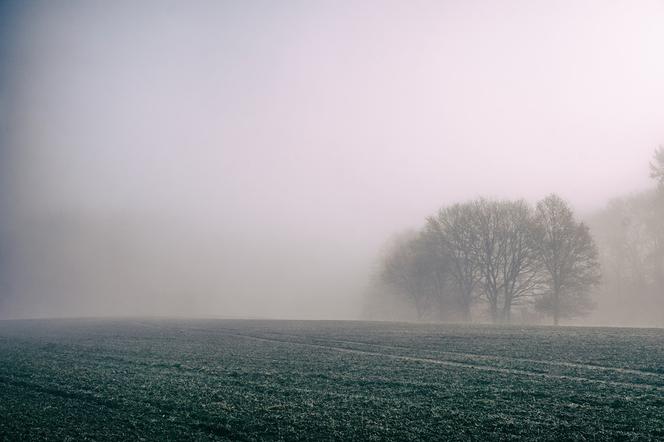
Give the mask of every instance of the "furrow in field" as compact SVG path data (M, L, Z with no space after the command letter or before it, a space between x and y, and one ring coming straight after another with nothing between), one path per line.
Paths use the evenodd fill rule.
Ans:
M482 354L456 351L445 351L398 345L379 344L350 340L343 340L310 336L272 331L268 331L267 335L276 335L280 337L302 340L310 339L322 343L315 344L287 339L282 339L265 337L264 332L260 337L278 342L285 342L306 345L321 345L325 347L331 347L326 343L336 343L345 345L362 346L383 349L415 352L420 353L424 352L436 356L447 356L485 362L534 364L542 366L558 367L624 375L638 376L652 379L653 382L660 382L659 386L645 382L640 383L624 381L614 381L607 379L593 379L597 382L632 385L641 385L645 388L664 388L661 384L664 380L664 374L654 372L628 368L571 362L546 360ZM497 367L491 365L475 364L471 362L443 360L432 357L425 357L421 359L443 362L447 364L460 364L464 366L487 367L492 370L510 370L514 372L519 372L516 368ZM212 329L196 327L184 327L177 330L209 333L236 334L237 330L230 328ZM520 370L529 373L546 375L550 377L592 379L587 377L552 373L546 373L529 370ZM370 351L366 353L377 353L381 355L402 358L411 358L418 359L418 356L402 355L391 355L386 353L374 352ZM145 326L161 328L159 325L142 323L137 323ZM355 350L342 347L334 347L340 350Z
M664 387L650 384L645 384L589 378L585 377L536 372L525 370L474 364L470 363L412 356L398 355L362 350L318 344L291 341L236 333L223 333L227 335L241 338L267 342L271 342L302 346L359 355L374 356L403 361L426 363L457 368L470 369L513 375L564 380L605 385L618 387L635 388L649 390L664 391Z
M313 338L315 340L326 342L333 342L343 344L356 345L399 350L421 351L431 353L446 355L466 357L470 359L493 361L509 360L510 361L573 368L611 372L641 376L646 376L664 379L664 374L634 369L617 367L578 363L571 362L512 357L507 356L487 355L454 351L443 351L404 346L395 346L383 344L378 344L356 341Z
M426 349L414 347L370 343L359 341L331 339L327 338L320 338L303 335L290 334L279 332L269 332L269 334L299 339L310 339L324 343L333 343L364 346L394 350L402 350L431 353L439 355L445 355L461 357L469 359L488 361L507 361L577 369L617 373L622 374L649 377L664 381L664 374L649 371L619 367L561 361L556 361L527 358L520 358L507 356L489 355L474 353ZM189 331L215 332L215 330L200 328L185 328ZM223 330L234 332L233 328Z
M75 390L71 390L58 386L50 385L41 385L37 383L6 377L0 377L0 383L32 391L37 393L41 393L59 397L63 399L67 399L92 403L102 406L113 408L119 405L115 402L92 394L88 392L84 392Z

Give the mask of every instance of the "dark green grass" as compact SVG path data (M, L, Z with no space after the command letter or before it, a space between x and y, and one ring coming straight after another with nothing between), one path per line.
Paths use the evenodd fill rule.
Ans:
M664 330L630 329L463 326L346 322L198 320L93 320L45 321L0 321L0 440L100 440L109 439L132 440L275 440L476 440L499 439L585 440L664 440Z

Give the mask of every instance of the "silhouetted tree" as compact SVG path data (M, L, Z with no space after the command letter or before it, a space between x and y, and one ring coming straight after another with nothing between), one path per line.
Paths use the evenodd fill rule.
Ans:
M424 242L417 232L406 232L394 238L383 260L380 276L381 281L407 296L412 302L416 310L418 319L422 319L428 311L430 311L435 301L436 289L434 278L435 269L427 253Z
M523 200L514 201L481 199L440 209L436 215L428 218L423 231L403 234L395 238L384 257L381 265L380 282L403 294L414 306L419 319L436 311L441 319L450 318L453 312L466 321L470 320L473 303L480 298L487 303L490 319L494 322L511 320L512 308L516 305L534 302L538 309L552 315L556 325L561 317L567 317L582 313L590 307L589 289L599 281L599 267L596 247L587 227L575 221L571 210L559 197L552 195L539 203L536 210Z
M545 289L537 305L538 309L551 315L556 326L562 317L569 317L584 313L591 304L589 296L591 288L599 283L600 275L597 248L587 226L576 221L572 211L566 203L556 195L550 195L536 205L536 221L540 230L537 243L542 261L544 275L543 282Z
M500 261L503 254L501 239L501 214L498 202L481 199L473 202L473 210L472 225L478 240L473 245L474 249L472 255L478 266L481 277L479 287L480 295L489 303L489 314L492 321L497 322L499 315L499 299L502 287L500 278L501 274Z
M532 298L541 282L541 261L537 241L537 229L531 208L525 201L509 201L501 203L503 219L501 237L503 255L500 260L503 295L503 320L508 323L511 319L511 312L512 306L520 303L527 298Z
M460 313L463 320L467 321L471 320L471 307L475 290L480 280L480 271L479 264L474 255L475 245L478 239L473 223L473 208L471 204L456 204L450 207L441 209L435 217L428 217L425 229L426 235L436 246L440 250L439 254L445 257L447 265L446 270L452 285L451 290L456 306Z
M591 218L593 232L597 238L599 245L600 257L604 275L601 288L601 295L616 307L624 306L625 310L648 320L664 321L664 295L664 221L664 146L660 146L654 153L650 166L650 176L656 181L656 188L610 201L607 207L597 213Z
M656 180L659 186L664 186L664 146L659 146L654 153L652 162L650 164L650 177Z
M664 146L661 146L655 151L653 160L650 164L651 172L651 177L656 180L658 186L653 198L652 205L649 215L646 219L646 225L651 241L650 252L648 258L653 277L653 282L656 289L661 293L664 289Z
M450 272L451 260L447 249L439 232L430 229L428 222L418 238L418 255L420 260L425 261L421 264L426 267L427 271L426 277L430 280L430 286L433 292L433 297L435 308L440 319L452 319L458 312L457 300L453 290L450 290Z
M480 286L482 295L489 304L489 313L492 321L496 322L500 319L508 323L511 318L511 309L513 305L533 296L539 282L539 256L537 250L534 221L530 207L523 201L493 201L481 199L474 202L473 222L478 240L475 244L474 258L479 266L481 274Z

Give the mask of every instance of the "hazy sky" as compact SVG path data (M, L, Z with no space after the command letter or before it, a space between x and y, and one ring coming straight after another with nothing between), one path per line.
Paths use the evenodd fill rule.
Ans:
M83 213L96 219L128 219L129 230L139 237L149 230L169 244L159 257L169 262L161 274L185 268L188 280L207 281L198 295L175 302L179 295L132 294L134 302L101 302L91 289L84 302L77 297L18 308L16 314L47 314L57 304L59 314L150 312L274 316L353 317L377 248L393 232L418 225L440 205L477 196L524 197L531 201L556 191L582 212L601 207L610 197L649 187L648 162L655 147L664 142L664 1L463 1L406 1L66 2L16 3L3 9L2 94L4 196L15 220L55 213ZM44 287L30 289L33 299L43 297ZM146 280L158 277L147 273L134 278Z

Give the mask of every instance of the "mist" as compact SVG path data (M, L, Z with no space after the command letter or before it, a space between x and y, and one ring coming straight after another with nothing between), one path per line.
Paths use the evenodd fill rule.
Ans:
M522 198L532 203L556 191L584 218L603 208L610 199L654 187L647 170L654 148L664 142L663 1L509 2L151 2L73 2L7 2L0 8L0 209L3 215L0 236L0 317L161 315L345 319L360 319L379 250L393 233L422 225L425 217L443 205L478 197ZM645 305L625 318L620 302L596 300L597 308L583 324L661 325Z

